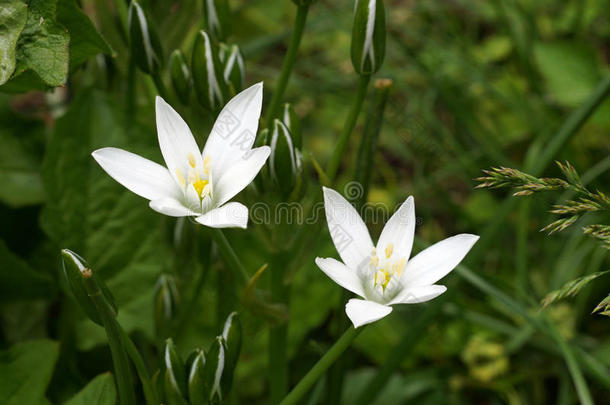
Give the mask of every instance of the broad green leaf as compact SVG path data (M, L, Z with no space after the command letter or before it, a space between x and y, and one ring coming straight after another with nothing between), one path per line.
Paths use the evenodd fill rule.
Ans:
M63 404L65 405L114 405L116 402L116 391L113 377L109 372L98 376L92 380L78 393L68 401Z
M0 85L4 84L10 77L15 69L16 61L16 47L19 36L26 24L28 10L26 4L20 0L5 0L0 9Z
M8 301L16 299L22 300L27 299L35 299L49 297L53 290L53 285L50 278L34 270L24 261L19 257L10 251L3 240L0 240L0 301Z
M146 154L149 146L143 146L140 142L156 143L156 136L152 130L145 130L136 124L128 125L115 100L95 92L85 92L74 101L70 110L58 120L49 140L43 166L43 183L47 200L41 219L43 228L57 246L75 251L85 258L100 278L105 281L115 297L119 308L118 320L128 332L138 329L152 336L152 297L155 282L167 258L162 241L161 221L163 217L150 209L147 201L125 189L117 183L100 168L90 155L92 151L105 146L121 147L131 138L131 152ZM102 329L93 325L87 320L77 327L81 348L85 343L88 347L103 343L105 339ZM160 152L155 148L155 157L160 158Z
M43 89L49 86L53 87L65 84L68 72L68 53L69 35L65 27L56 20L56 14L57 0L31 0L28 4L29 11L26 24L17 42L16 57L16 66L12 77L1 89L5 91L15 91L20 92L32 89Z
M75 0L59 0L57 8L57 13L58 21L62 23L68 30L70 36L69 57L69 71L72 72L88 59L93 56L102 53L111 55L113 52L110 46L97 30L87 15L81 9Z
M0 144L2 144L2 148L0 148L0 185L0 201L12 207L17 207L35 204L42 202L43 198L42 186L39 171L39 164L36 160L23 145L23 139L12 134L10 129L4 127L0 129Z
M593 48L586 44L574 42L558 41L546 43L540 43L534 47L535 60L542 75L548 92L561 104L565 106L577 106L589 96L597 84L601 76L598 59Z
M14 345L9 350L0 352L0 403L4 405L36 405L49 403L44 395L52 375L59 351L59 343L48 340L34 340Z

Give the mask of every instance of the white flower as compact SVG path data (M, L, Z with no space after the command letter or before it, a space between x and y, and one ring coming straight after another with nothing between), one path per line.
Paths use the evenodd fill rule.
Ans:
M393 304L410 304L424 302L435 298L446 291L446 286L434 284L454 269L465 256L479 237L471 234L460 234L446 239L429 247L409 260L414 238L415 224L414 198L409 197L385 225L376 247L373 244L365 224L356 211L340 194L331 189L323 188L326 214L330 235L343 262L330 258L316 258L316 264L336 283L364 299L350 299L346 306L346 313L356 328L383 318L391 313Z
M159 145L167 167L163 166L132 153L116 148L103 148L95 151L91 154L104 170L119 183L140 196L149 200L152 209L163 214L176 217L194 216L196 221L204 225L217 228L230 227L246 228L248 219L248 208L237 202L226 203L248 185L255 177L269 156L270 148L265 146L252 149L256 134L262 105L262 82L243 91L230 100L218 116L202 153L185 122L161 97L156 97L156 117Z

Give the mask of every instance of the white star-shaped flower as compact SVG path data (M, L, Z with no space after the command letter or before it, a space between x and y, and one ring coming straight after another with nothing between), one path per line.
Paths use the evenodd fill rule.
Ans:
M159 145L167 167L121 149L109 147L94 151L92 155L104 170L118 182L136 194L149 200L152 209L163 214L176 217L193 216L198 223L215 228L234 227L247 228L248 210L243 204L228 201L247 186L255 177L269 156L271 148L264 146L252 149L258 126L262 103L262 82L243 91L230 100L218 116L204 148L201 152L188 126L176 111L160 97L156 97L156 117Z
M365 224L351 204L333 189L323 188L327 221L331 237L343 263L332 258L316 258L316 264L337 284L361 297L363 299L350 299L346 306L346 313L356 328L380 319L391 313L393 304L410 304L424 302L435 298L446 291L446 286L434 284L446 275L458 265L478 239L477 235L461 234L448 238L429 247L409 260L414 239L415 223L414 199L410 196L392 216L386 224L375 247Z

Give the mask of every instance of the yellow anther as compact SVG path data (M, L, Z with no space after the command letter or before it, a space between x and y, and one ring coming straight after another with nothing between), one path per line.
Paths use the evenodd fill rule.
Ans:
M177 178L181 185L182 186L184 187L186 183L185 180L185 179L180 169L176 169L175 172Z
M386 280L385 272L379 270L376 272L375 279L375 284L381 284L382 286L385 284Z
M188 159L189 165L193 168L197 167L196 166L196 160L194 155L192 154L194 153L188 153L187 157Z
M204 167L203 168L204 174L208 175L210 174L211 164L211 160L210 156L206 156L204 159L203 164Z
M392 256L394 246L393 243L389 243L386 247L385 250L385 254L388 259Z
M207 186L209 182L206 180L198 179L197 181L193 182L193 185L198 195L198 196L203 197L203 194L202 196L205 187Z
M379 264L379 258L376 256L372 256L370 260L370 262L373 266L377 267Z

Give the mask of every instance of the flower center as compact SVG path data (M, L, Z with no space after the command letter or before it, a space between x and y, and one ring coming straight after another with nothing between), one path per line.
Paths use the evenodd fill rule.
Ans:
M370 263L373 268L374 282L375 287L380 284L384 291L392 278L392 277L396 277L400 278L404 270L407 261L405 257L399 257L393 255L394 247L393 243L389 243L385 248L384 254L381 258L377 256L377 252L374 247L371 256Z
M182 171L178 168L175 170L176 176L181 186L187 189L192 185L196 192L200 200L201 200L211 193L210 184L211 157L206 156L203 161L203 168L198 168L195 156L191 153L187 154L188 170L185 177Z

